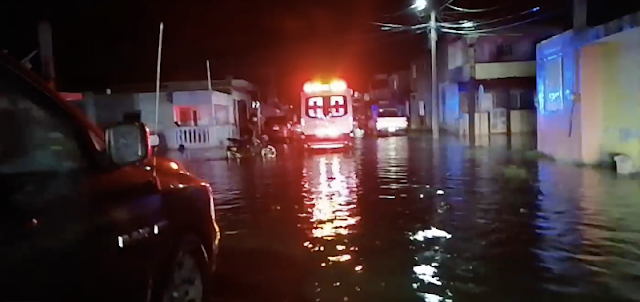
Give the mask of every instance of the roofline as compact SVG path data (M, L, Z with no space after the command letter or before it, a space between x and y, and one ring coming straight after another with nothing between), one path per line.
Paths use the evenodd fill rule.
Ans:
M232 87L234 91L247 92L256 91L258 87L254 84L244 79L227 79L223 80L211 80L212 91L213 90L225 93L230 93L230 91L225 91ZM111 90L113 94L124 93L150 93L156 91L156 85L152 83L136 83L132 84L118 85L107 87L103 90L98 90L94 89L87 92L90 92L102 94L107 89ZM201 80L199 81L174 81L161 83L160 88L160 92L186 91L187 90L208 90L207 80ZM235 80L247 83L250 88L248 89L245 87L233 85ZM179 87L187 85L202 86L195 89L186 89Z

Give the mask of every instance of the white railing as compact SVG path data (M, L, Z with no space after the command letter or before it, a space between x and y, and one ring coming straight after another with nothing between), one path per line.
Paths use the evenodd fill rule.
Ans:
M219 147L226 146L228 136L229 137L234 137L236 131L234 131L235 127L232 125L223 125L219 126L209 126L187 127L176 127L167 129L163 131L165 137L167 141L167 147L170 149L177 149L182 145L187 149L192 149L212 147Z

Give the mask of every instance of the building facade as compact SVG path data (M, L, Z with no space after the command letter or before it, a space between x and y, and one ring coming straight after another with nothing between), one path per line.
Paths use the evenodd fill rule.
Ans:
M524 29L519 35L508 34L474 37L448 37L447 42L447 83L440 83L440 125L448 131L462 135L470 135L470 114L474 114L475 134L480 135L507 133L535 133L536 125L534 97L535 93L536 59L536 43L548 35L549 30L535 29Z
M137 85L114 87L103 92L84 92L82 100L73 101L93 121L103 127L120 122L128 118L138 120L146 124L149 129L161 136L161 144L170 149L175 149L182 145L186 148L200 148L226 145L228 137L238 137L242 128L247 124L250 117L258 111L257 87L247 81L238 79L228 79L219 81L212 81L210 91L208 81L169 82L162 84L157 107L158 124L156 128L156 98L154 85Z
M633 161L636 171L640 162L640 70L640 13L635 13L595 27L580 26L537 44L537 76L538 150L560 160L590 164L611 163L615 155L626 155Z
M397 71L392 73L375 75L370 84L368 95L370 103L373 109L380 108L395 108L400 113L407 116L411 114L408 107L411 90L410 74L409 71Z
M430 83L431 79L430 74L430 59L429 61L425 55L411 60L409 73L410 77L410 89L411 91L409 101L410 125L411 129L420 129L424 130L430 128L431 107L426 105L430 103L431 98L430 91Z

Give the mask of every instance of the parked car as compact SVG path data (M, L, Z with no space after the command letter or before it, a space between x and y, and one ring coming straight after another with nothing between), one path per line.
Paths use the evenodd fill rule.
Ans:
M211 294L212 276L216 261L219 233L216 223L212 192L208 184L190 174L175 162L161 158L151 158L148 129L141 123L120 124L102 131L91 123L36 76L23 68L20 63L0 53L0 281L0 291L4 301L202 301Z
M291 140L293 136L292 130L292 123L287 117L283 116L278 116L274 117L269 117L265 119L263 133L269 137L269 141L278 142L283 142L287 143Z

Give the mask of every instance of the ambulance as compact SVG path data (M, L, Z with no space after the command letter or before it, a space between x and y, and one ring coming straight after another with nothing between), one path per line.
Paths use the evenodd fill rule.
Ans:
M305 148L314 149L338 149L353 146L354 136L354 125L353 114L352 91L344 80L338 79L329 82L313 81L306 82L301 93L301 109L300 130L302 133L302 140Z

